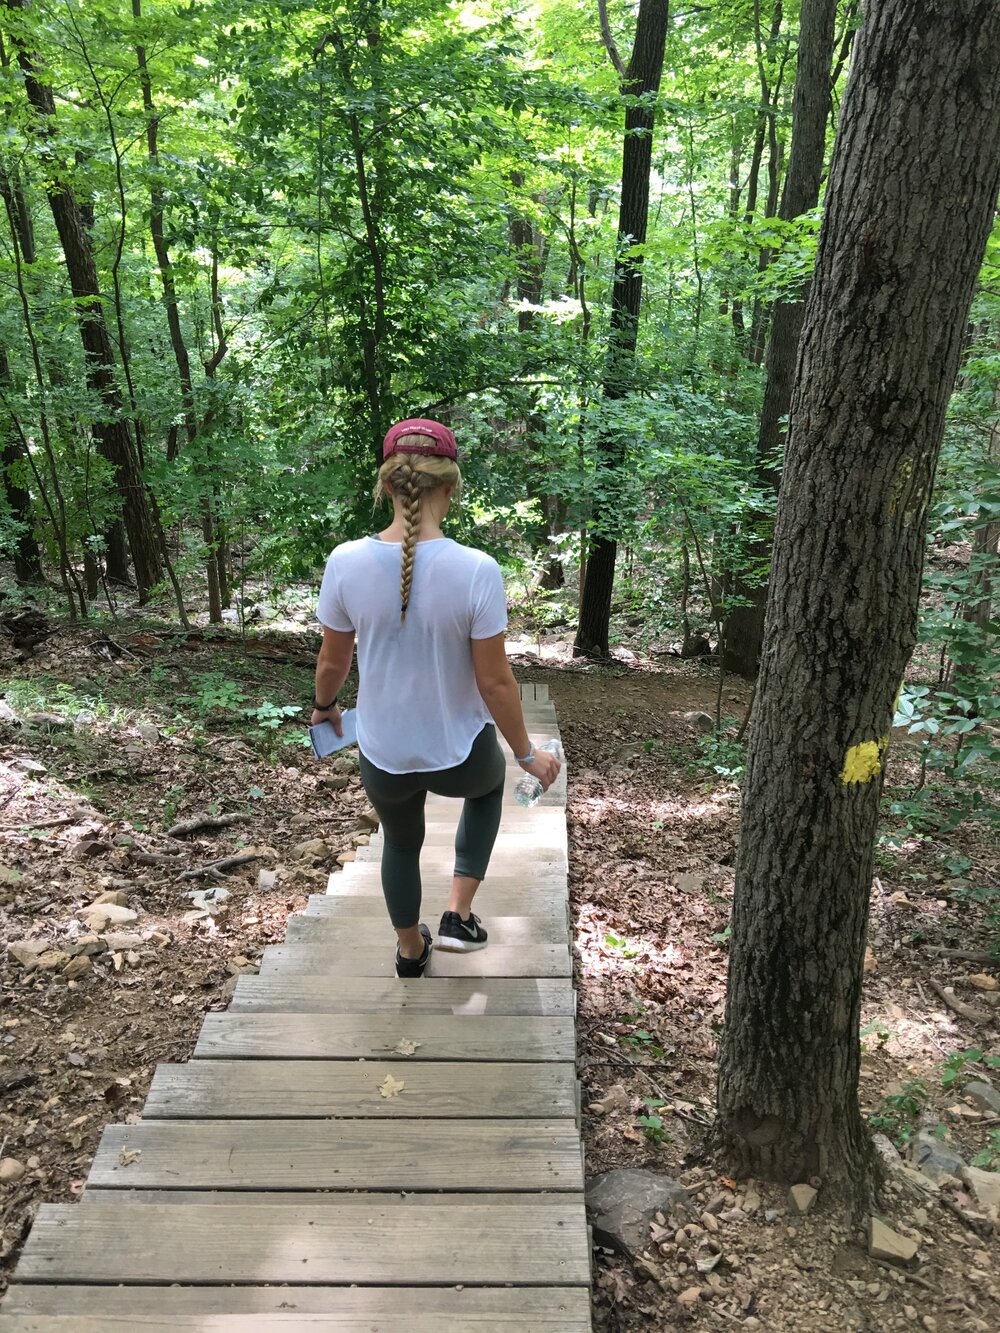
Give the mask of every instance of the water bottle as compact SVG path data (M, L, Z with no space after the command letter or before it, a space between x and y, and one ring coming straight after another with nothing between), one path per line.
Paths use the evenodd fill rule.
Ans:
M543 787L541 781L533 774L526 772L515 786L514 797L517 804L523 807L531 807L535 805L543 794ZM559 739L553 739L541 745L538 749L552 754L563 763L564 759L562 747Z

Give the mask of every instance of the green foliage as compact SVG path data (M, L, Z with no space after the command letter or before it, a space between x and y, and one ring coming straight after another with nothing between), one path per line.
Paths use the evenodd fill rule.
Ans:
M919 1079L911 1079L904 1083L900 1092L886 1095L877 1110L869 1115L868 1122L873 1129L884 1133L899 1147L904 1147L912 1138L915 1132L917 1119L929 1099L929 1090L925 1082Z
M1000 1130L992 1128L989 1132L987 1146L975 1154L970 1161L970 1166L993 1171L1000 1171Z
M949 1089L962 1083L977 1071L970 1071L967 1066L980 1064L985 1068L1000 1069L1000 1056L986 1054L981 1048L969 1048L963 1051L953 1052L947 1059L940 1080L942 1088Z

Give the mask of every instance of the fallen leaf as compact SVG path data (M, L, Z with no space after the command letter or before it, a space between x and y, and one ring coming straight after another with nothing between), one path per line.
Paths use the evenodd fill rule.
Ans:
M119 1154L119 1164L123 1167L127 1167L140 1159L141 1155L141 1149L127 1149L123 1148Z
M396 1044L389 1049L394 1053L405 1056L413 1055L418 1048L422 1043L415 1042L408 1038L404 1038L399 1040Z
M644 1136L632 1126L627 1126L622 1131L623 1137L632 1142L639 1143L644 1143Z
M384 1080L378 1087L379 1095L386 1099L391 1099L397 1097L406 1084L403 1080L396 1080L391 1074L387 1074Z
M622 1084L615 1084L606 1092L602 1098L593 1102L588 1105L588 1110L596 1114L605 1115L613 1111L625 1111L629 1109L630 1099Z

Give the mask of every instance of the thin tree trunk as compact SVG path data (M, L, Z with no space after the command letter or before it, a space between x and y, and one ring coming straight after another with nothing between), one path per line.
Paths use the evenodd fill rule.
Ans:
M642 257L633 250L646 242L652 149L655 114L645 100L626 107L619 223L611 303L610 333L603 388L606 400L623 400L632 392L642 289ZM620 522L611 497L592 504L588 560L574 653L606 659L609 649L609 626L618 539L613 535ZM668 19L668 0L640 0L634 44L629 64L625 69L608 33L604 36L613 62L622 75L622 94L631 98L656 95L661 79ZM599 442L600 468L605 477L604 492L614 497L626 456L625 438L618 432L606 431Z
M90 238L72 186L56 168L48 185L48 199L63 250L76 307L79 331L86 359L88 387L97 395L104 408L104 419L92 425L99 452L112 464L123 512L140 601L145 601L160 576L160 562L154 523L136 451L122 409L123 405L115 377L115 354L104 316L99 283ZM18 57L29 102L44 119L47 134L54 134L55 105L52 89L38 80L35 59L22 44L18 44ZM5 0L9 9L24 12L25 0Z
M803 0L793 107L793 124L789 164L778 215L788 222L817 206L825 160L825 138L830 105L830 71L834 53L837 0ZM767 376L757 449L757 475L762 488L776 494L780 472L776 460L782 446L784 433L783 421L789 410L796 355L808 286L799 300L778 301L773 308L766 362ZM766 584L750 584L736 578L731 591L746 603L733 609L726 620L724 668L750 678L756 675L763 635ZM749 559L758 566L769 558L770 535L763 515L752 515L749 522L762 531L750 542Z
M818 1175L830 1194L867 1206L874 1164L857 1097L862 967L884 760L898 686L914 646L928 508L949 395L958 366L962 337L1000 186L1000 7L991 0L887 0L868 8L845 98L815 270L799 347L762 663L751 728L735 898L726 1019L720 1053L716 1144L728 1173L797 1181Z

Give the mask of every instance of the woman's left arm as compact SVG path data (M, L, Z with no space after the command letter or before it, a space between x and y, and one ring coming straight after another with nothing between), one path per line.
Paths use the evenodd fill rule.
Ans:
M355 631L336 631L324 626L322 644L317 660L315 678L315 703L321 704L329 700L334 701L350 670L354 651ZM310 720L310 725L316 725L324 721L331 721L338 736L342 735L339 706L334 702L330 708L314 708Z

